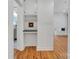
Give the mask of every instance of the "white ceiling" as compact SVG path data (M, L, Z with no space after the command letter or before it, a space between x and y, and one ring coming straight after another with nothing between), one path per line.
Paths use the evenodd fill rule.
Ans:
M23 4L23 0L15 0L21 7Z
M37 12L38 7L37 6L37 0L25 0L25 2L23 4L23 0L15 0L19 5L23 5L24 4L25 12L27 14L36 14ZM54 11L57 12L67 12L67 11L69 7L69 0L54 0L55 4L54 2Z

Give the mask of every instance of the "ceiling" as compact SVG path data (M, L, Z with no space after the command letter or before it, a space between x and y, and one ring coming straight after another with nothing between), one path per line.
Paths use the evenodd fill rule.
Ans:
M23 0L15 0L21 7L23 4Z
M25 12L25 13L29 14L33 13L31 14L36 14L37 12L38 7L37 6L37 0L14 0L21 6L24 5L25 10L24 8ZM54 0L54 11L57 12L67 12L69 7L69 0ZM24 3L22 2L24 1Z

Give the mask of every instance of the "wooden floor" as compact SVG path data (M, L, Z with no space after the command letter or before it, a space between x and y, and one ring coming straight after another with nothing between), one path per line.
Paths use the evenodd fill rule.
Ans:
M46 51L41 52L37 52L36 49L36 47L26 47L24 51L19 51L15 49L14 48L15 54L14 52L15 58L16 59L67 59L67 48L68 40L66 36L59 36L55 37L55 38L54 42L55 40L54 47L54 51L49 52L51 51L48 51L44 52Z

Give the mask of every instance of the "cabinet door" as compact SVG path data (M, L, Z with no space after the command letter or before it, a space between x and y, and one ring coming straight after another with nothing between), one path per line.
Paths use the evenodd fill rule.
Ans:
M54 5L54 1L52 0L38 0L38 33L37 46L37 50L40 51L41 51L45 50L43 51L47 50L46 51L50 50L48 51L53 50L53 36L54 38L53 33L54 31L53 30L54 26L53 28L53 19Z
M22 50L24 49L24 44L23 31L23 17L24 13L23 15L23 9L20 7L18 7L18 13L17 26L17 49Z

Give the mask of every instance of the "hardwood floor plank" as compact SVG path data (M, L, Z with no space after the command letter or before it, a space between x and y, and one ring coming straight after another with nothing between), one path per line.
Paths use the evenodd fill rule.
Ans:
M67 51L68 41L67 36L56 36L54 42L54 51L36 51L36 47L27 47L23 50L25 51L20 51L16 49L13 50L15 51L14 54L15 59L67 59Z

